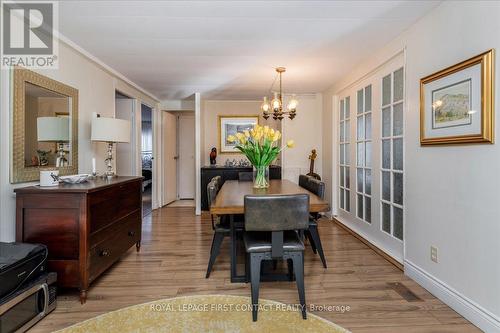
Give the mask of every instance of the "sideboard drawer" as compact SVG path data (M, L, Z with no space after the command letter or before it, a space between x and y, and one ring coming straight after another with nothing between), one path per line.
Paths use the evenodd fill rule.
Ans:
M109 237L96 244L91 247L90 252L89 279L92 281L110 266L133 245L140 240L141 234L141 223L135 219L131 219L124 223L119 225L114 232L109 234Z
M132 183L127 183L120 186L118 191L119 199L118 205L117 210L118 208L117 216L120 218L129 214L137 208L142 206L142 183L138 182L134 182Z
M100 243L116 235L124 236L122 237L127 238L132 238L139 242L141 233L141 216L142 214L141 210L136 210L135 212L129 215L124 218L113 223L89 235L89 245L91 249Z
M133 182L120 185L118 188L108 189L92 193L89 199L90 227L90 232L93 233L109 225L133 212L137 207L141 207L141 182Z

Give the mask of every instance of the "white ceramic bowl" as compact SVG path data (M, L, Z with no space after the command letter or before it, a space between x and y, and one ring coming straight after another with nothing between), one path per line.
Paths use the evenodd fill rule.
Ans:
M77 184L82 183L87 181L90 176L89 174L79 174L77 175L63 176L59 177L59 180L62 182L70 184Z

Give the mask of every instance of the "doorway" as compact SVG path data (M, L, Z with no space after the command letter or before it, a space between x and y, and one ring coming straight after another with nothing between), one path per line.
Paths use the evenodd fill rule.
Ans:
M177 117L177 186L177 200L194 200L195 196L195 121L194 112L181 112Z
M153 109L144 104L141 104L141 173L143 177L143 183L142 187L143 193L143 216L150 214L152 210L153 175L153 162L154 158L153 153Z
M162 205L190 207L195 207L195 188L196 184L195 173L195 117L193 111L162 111L162 129L163 163Z

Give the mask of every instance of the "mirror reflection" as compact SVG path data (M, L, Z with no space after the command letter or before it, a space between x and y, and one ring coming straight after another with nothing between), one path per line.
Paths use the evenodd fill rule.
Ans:
M25 82L25 145L24 153L25 167L60 167L71 166L71 136L71 108L72 102L70 97L55 92L27 82Z

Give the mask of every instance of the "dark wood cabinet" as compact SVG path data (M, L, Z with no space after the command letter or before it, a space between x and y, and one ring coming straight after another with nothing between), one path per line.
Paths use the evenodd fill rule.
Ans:
M49 253L48 264L50 270L58 273L58 285L62 287L79 288L81 303L85 302L90 283L107 269L135 244L138 252L140 248L142 223L142 177L115 177L110 180L99 179L76 185L62 184L56 187L44 188L37 186L16 189L16 239L20 242L47 244Z
M208 211L207 186L211 179L216 176L222 176L222 184L227 180L238 180L239 172L252 172L254 167L236 167L214 166L206 166L201 168L201 210ZM269 175L270 179L281 179L281 166L270 165Z

